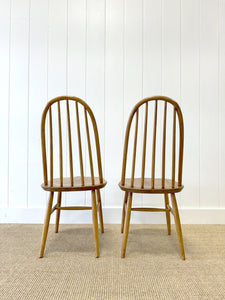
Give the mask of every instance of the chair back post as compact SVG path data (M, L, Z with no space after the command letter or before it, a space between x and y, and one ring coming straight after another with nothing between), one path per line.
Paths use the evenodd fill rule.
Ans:
M135 174L135 169L137 146L138 120L139 108L145 104L145 112L144 121L142 157L141 174L141 187L144 188L145 173L146 151L147 138L148 106L148 102L155 101L153 125L152 155L151 176L151 185L154 190L155 184L155 168L157 131L158 111L158 107L159 101L164 101L163 125L162 152L162 173L161 177L162 183L162 188L166 187L165 186L166 152L167 124L168 123L167 119L168 103L170 103L173 107L172 151L172 186L175 187L176 159L176 118L178 118L179 132L178 174L178 186L182 186L182 178L183 156L184 134L184 129L183 118L181 110L177 102L170 98L165 96L155 96L146 98L138 102L134 107L130 114L127 124L125 135L122 166L121 185L123 186L125 183L127 162L128 150L131 126L134 119L135 125L134 136L133 155L131 175L131 187L133 187Z
M92 184L95 184L94 179L94 172L92 155L90 135L88 117L89 115L92 125L95 139L95 143L97 159L98 171L99 179L100 183L103 183L102 165L101 159L101 155L98 130L96 121L93 113L91 109L87 103L81 99L77 97L69 96L61 96L53 99L48 102L42 114L41 125L41 135L42 155L43 169L44 185L48 185L48 169L47 162L46 139L46 121L47 113L49 113L49 128L50 140L49 138L50 146L50 185L53 186L53 135L52 112L52 108L51 108L54 103L57 103L58 117L59 146L60 179L60 185L63 186L63 157L62 134L61 105L60 105L61 101L66 101L66 108L68 135L68 146L70 174L70 178L71 186L73 186L74 175L72 143L71 128L70 112L69 105L69 101L75 101L75 109L77 122L76 122L78 141L78 146L80 166L81 180L81 184L84 185L84 175L83 158L81 140L81 134L79 112L78 104L80 104L84 109L85 124L86 130L88 147L89 157L91 172Z

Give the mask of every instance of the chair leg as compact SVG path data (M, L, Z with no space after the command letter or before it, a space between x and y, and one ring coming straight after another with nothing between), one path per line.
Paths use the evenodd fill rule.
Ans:
M181 226L179 214L175 194L171 194L172 204L173 211L177 234L179 242L180 250L182 258L185 260L185 254L183 242L183 239Z
M44 254L45 246L48 232L49 224L51 213L52 206L53 200L54 192L50 192L50 194L47 208L46 213L44 225L43 230L41 246L40 253L40 258L42 258Z
M125 192L123 207L122 215L121 228L121 233L123 233L124 229L124 225L126 212L126 208L128 196L128 192Z
M96 256L98 259L99 255L99 240L98 229L98 225L97 212L96 197L95 190L92 190L92 210L93 226L93 231L94 233L95 245Z
M55 233L58 233L59 223L60 218L60 214L61 210L59 209L57 209L56 212L56 218L55 229ZM57 203L59 208L60 206L61 208L61 192L58 192Z
M166 217L167 225L168 235L171 235L171 222L170 215L170 211L166 211ZM164 194L165 202L165 207L166 209L169 207L167 207L169 204L169 199L168 194Z
M131 210L132 202L132 193L130 193L127 206L125 221L125 231L123 235L123 239L121 253L121 258L125 258L126 249L128 236L130 221Z
M97 199L99 211L99 218L101 233L105 233L104 232L103 216L102 209L101 196L99 188L97 191Z

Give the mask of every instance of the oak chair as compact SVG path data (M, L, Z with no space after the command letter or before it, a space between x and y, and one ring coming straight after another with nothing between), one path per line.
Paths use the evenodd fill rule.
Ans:
M60 96L48 102L42 114L41 127L41 135L44 182L41 186L46 191L50 192L45 218L40 253L40 257L43 257L48 232L50 217L53 212L56 211L56 215L55 232L58 232L59 226L60 214L61 210L92 210L93 227L96 257L99 257L99 242L97 212L98 210L101 231L103 234L104 230L100 190L107 184L103 177L98 130L95 118L91 109L84 101L76 97L66 96ZM91 206L62 206L62 192L91 191ZM57 193L57 203L53 206L53 198L55 193Z
M122 215L121 232L123 235L121 254L121 258L125 257L128 235L130 221L131 211L136 211L165 212L166 216L168 234L171 235L171 228L170 213L173 213L182 258L185 259L185 255L180 221L176 198L175 194L183 190L182 179L183 148L184 140L184 130L182 113L178 104L173 100L167 97L161 96L154 96L142 100L136 104L131 113L127 124L125 136L121 180L118 186L125 192ZM151 207L132 207L133 193L154 194L164 194L164 203L161 208ZM171 196L172 208L169 203L169 194Z

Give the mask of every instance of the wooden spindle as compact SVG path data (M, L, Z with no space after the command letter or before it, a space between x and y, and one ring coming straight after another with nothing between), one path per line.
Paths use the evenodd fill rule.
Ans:
M163 141L162 158L162 188L166 187L165 186L165 164L166 148L166 127L167 111L167 102L165 102L164 111L164 115L163 136Z
M152 188L154 188L155 178L155 159L156 145L156 141L157 125L157 112L158 102L156 99L155 104L155 108L154 123L153 138L152 155L152 176L151 174L152 182Z
M133 155L132 168L131 183L131 187L133 187L134 181L135 168L136 156L137 140L138 127L138 123L139 111L137 110L136 114L136 118L135 133L134 142Z
M173 144L172 148L173 146L172 153L172 186L174 189L175 183L175 170L176 166L175 165L176 149L176 109L174 106L173 121Z
M78 104L76 101L76 112L77 126L78 142L79 149L80 167L81 181L81 185L84 186L84 174L83 161L82 148L81 137L80 126L79 113L78 108Z
M142 163L142 167L141 184L142 189L144 186L145 168L146 152L147 133L147 129L148 115L148 102L146 102L145 120L144 129L143 147Z
M177 109L177 113L179 121L179 160L178 177L178 186L181 186L182 184L182 177L183 159L183 154L184 136L184 126L182 113L180 109Z
M88 123L87 112L85 108L84 107L85 118L86 130L87 136L88 148L89 154L90 168L92 180L92 185L94 185L95 184L94 175L93 163L92 154L91 145L90 136Z
M63 152L62 147L62 135L61 118L60 101L58 101L58 117L59 133L59 152L60 168L60 185L63 186L63 155L62 150Z
M69 150L69 154L70 168L70 176L71 186L73 186L73 163L72 146L71 132L70 115L69 106L69 102L70 101L66 100L67 112L68 131Z
M53 186L53 139L52 122L52 114L51 107L50 105L49 112L49 123L50 139L50 186Z

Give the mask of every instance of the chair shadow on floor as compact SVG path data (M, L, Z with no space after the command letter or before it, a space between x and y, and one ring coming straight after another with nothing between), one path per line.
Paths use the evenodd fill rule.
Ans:
M175 225L172 225L171 235L168 235L166 225L151 225L146 225L147 228L143 228L145 225L141 225L139 229L137 225L131 225L130 229L129 238L129 243L127 249L127 256L130 257L137 254L142 255L149 254L147 255L162 256L174 256L176 257L179 252L178 244L177 239ZM186 240L184 238L184 244L186 244Z
M94 246L93 236L93 232L92 225L89 226L91 227L84 226L67 228L63 228L63 226L62 226L57 234L55 234L53 226L50 228L49 237L49 243L46 249L46 253L47 255L51 254L55 252L60 252L64 253L66 252L83 253L81 252L89 253L93 252L95 245ZM101 245L101 240L100 243Z

